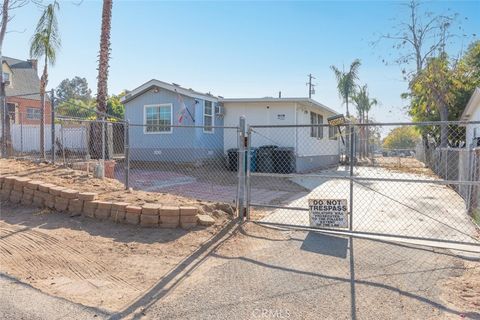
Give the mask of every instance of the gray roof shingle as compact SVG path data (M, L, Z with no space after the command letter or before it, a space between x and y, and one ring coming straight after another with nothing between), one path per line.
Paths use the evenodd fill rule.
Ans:
M3 57L3 61L7 63L12 70L13 74L11 80L12 81L11 85L6 87L6 94L7 98L11 96L19 97L27 99L40 100L40 94L31 94L39 92L40 86L40 80L37 73L37 69L34 69L31 62L8 57Z

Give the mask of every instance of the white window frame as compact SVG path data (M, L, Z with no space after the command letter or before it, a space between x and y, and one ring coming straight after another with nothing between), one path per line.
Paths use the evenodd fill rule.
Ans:
M214 132L215 120L215 107L214 102L209 100L204 100L203 107L203 133L209 134L213 134ZM205 119L206 116L211 117L212 121L211 127L210 130L206 130ZM206 114L206 102L209 101L211 104L211 115Z
M326 128L322 126L316 127L316 125L323 125L324 123L324 116L321 114L311 111L310 112L310 124L314 126L311 127L310 133L310 137L316 139L322 140L324 137L324 128ZM319 123L319 122L319 118L321 118L323 122Z
M33 120L40 121L41 119L41 112L40 108L31 107L27 107L26 118L28 120ZM35 111L39 112L38 113L38 118L33 117L29 117L29 110L34 110L32 113L33 114L35 114Z
M172 134L173 130L173 104L171 103L167 103L163 104L156 104L144 105L143 114L144 112L144 134ZM146 113L147 108L151 108L152 107L170 107L170 130L168 131L162 131L148 132L147 129L147 111Z

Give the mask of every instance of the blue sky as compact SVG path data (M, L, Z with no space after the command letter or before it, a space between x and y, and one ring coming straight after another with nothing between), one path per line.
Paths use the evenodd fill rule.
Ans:
M395 21L407 14L400 1L274 2L204 2L124 1L114 0L112 31L112 48L109 84L109 93L118 93L124 89L131 89L153 78L168 82L174 82L197 90L227 97L253 97L276 96L280 90L284 97L307 96L307 74L312 73L316 78L316 94L312 97L336 110L345 112L336 90L336 82L329 65L347 66L356 58L362 59L359 84L367 83L373 96L382 103L372 112L376 121L392 121L407 120L400 95L406 88L398 66L385 66L380 59L392 54L391 43L385 42L375 48L370 45L379 33L391 31ZM70 2L60 1L59 26L62 38L62 46L56 65L50 69L50 87L56 87L62 79L77 76L86 77L92 90L96 92L96 73L102 3L98 1L85 1L78 6ZM24 59L28 58L29 42L41 11L33 5L17 10L9 28L14 31L7 34L3 50L4 55ZM480 33L480 1L436 1L424 3L426 9L442 14L450 10L459 14L466 34ZM458 40L450 49L456 53L469 42Z

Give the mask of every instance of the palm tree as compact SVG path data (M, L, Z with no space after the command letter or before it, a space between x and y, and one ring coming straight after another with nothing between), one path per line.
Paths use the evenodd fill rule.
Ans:
M40 123L40 155L42 159L45 159L45 138L44 134L45 128L45 94L48 81L48 66L55 64L57 54L56 54L61 45L60 34L59 36L58 25L56 14L59 9L59 5L57 1L55 1L47 6L46 6L37 24L35 32L31 40L30 55L33 58L39 59L44 58L44 66L42 75L40 81L41 114Z
M97 108L99 112L106 113L107 109L108 89L107 85L108 79L109 64L110 52L110 36L111 28L112 10L113 0L104 0L103 3L102 19L101 30L100 47L99 62L98 72L97 95Z
M108 75L109 69L110 47L110 39L111 25L113 0L104 0L103 3L102 18L101 29L100 46L97 89L97 109L99 112L96 116L104 118L104 116L107 111L108 89ZM93 145L97 146L95 153L100 158L100 151L108 149L104 146L104 137L102 141L101 145L97 144ZM103 128L101 132L102 138L106 134ZM100 129L96 125L95 128ZM96 134L97 137L100 136Z
M360 59L355 59L351 64L348 72L341 71L336 67L332 65L331 68L334 72L337 79L337 87L340 98L342 98L344 103L346 104L346 115L348 119L349 115L350 117L348 104L350 99L354 95L356 86L355 81L358 80L358 70L361 64Z
M378 104L378 100L375 98L369 99L371 98L369 98L366 110L366 123L369 124L369 113L372 107ZM366 139L366 143L367 157L369 156L370 150L370 128L368 125L366 133L367 133Z
M367 107L368 101L367 85L363 85L358 87L358 91L355 92L352 97L352 100L356 107L358 115L358 122L361 124L365 122L365 115ZM365 153L364 147L365 145L365 131L363 126L359 126L360 142L359 149L360 157L364 158Z
M369 113L372 107L378 104L378 101L374 98L370 98L367 85L359 86L358 92L352 97L352 99L356 105L359 116L359 122L369 124ZM362 126L360 132L362 136L364 142L361 146L361 153L368 156L369 148L369 130L368 126L366 127Z

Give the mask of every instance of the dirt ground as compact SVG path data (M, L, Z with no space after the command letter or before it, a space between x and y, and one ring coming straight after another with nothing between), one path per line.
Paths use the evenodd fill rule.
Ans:
M13 277L51 295L62 297L77 303L109 311L117 311L128 305L156 282L177 266L217 233L228 220L217 220L216 225L206 228L198 227L188 232L180 229L149 229L126 225L115 225L108 221L101 223L95 220L81 217L71 218L68 215L35 209L13 206L3 203L1 207L0 228L0 272Z
M457 277L453 277L446 280L442 285L442 292L441 299L453 307L462 310L480 310L480 261L471 261L469 262L465 262L465 272Z
M427 176L435 176L434 172L423 163L419 161L413 157L390 157L376 156L373 161L365 165L369 166L387 168L390 170L395 171L415 174L419 174Z

